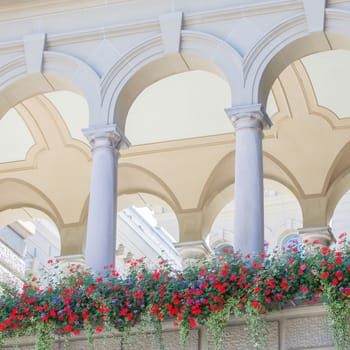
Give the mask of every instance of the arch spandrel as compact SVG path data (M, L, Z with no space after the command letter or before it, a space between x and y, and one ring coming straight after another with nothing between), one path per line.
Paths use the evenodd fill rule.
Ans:
M157 81L171 75L197 69L208 71L218 75L229 82L232 98L236 101L240 101L243 88L243 82L242 59L239 53L227 43L209 34L182 30L181 35L181 48L179 53L164 55L163 43L160 36L156 36L141 43L126 54L110 69L102 79L103 114L108 116L107 123L116 123L120 129L124 130L128 111L135 98L148 86Z
M27 99L34 96L57 90L68 90L83 95L86 99L89 106L90 124L97 124L101 115L100 88L100 80L97 74L89 65L74 57L64 54L51 51L45 51L43 55L43 64L41 72L28 74L24 57L20 57L0 67L0 117L2 117L10 108Z

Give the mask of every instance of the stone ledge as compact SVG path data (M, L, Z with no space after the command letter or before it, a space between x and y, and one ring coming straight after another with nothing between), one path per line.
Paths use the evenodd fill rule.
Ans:
M280 311L274 311L267 315L268 329L267 346L269 350L335 350L333 343L332 336L327 326L326 311L323 304L317 304L313 305L290 307ZM158 349L150 334L141 335L135 334L136 328L132 333L130 340L130 344L121 346L121 334L117 332L112 334L96 335L95 340L95 346L96 350L119 350ZM227 325L225 334L223 340L224 349L237 350L254 350L249 345L248 334L245 328L244 320L231 317ZM205 327L198 327L190 332L187 350L215 350L213 340L208 338ZM179 336L178 331L170 321L163 321L163 332L165 344L165 350L170 350L179 349ZM87 338L83 335L70 338L69 350L82 350L88 349ZM34 337L21 337L18 341L18 350L35 350L35 341ZM13 339L5 344L4 349L13 349L16 345ZM52 344L52 350L63 349L63 345L56 342Z

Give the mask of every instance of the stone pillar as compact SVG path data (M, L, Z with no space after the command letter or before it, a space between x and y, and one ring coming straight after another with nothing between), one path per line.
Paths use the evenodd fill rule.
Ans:
M305 246L328 247L332 244L336 242L336 240L332 232L332 230L330 226L325 226L321 227L310 227L297 229L302 238L303 242Z
M205 241L200 240L198 241L193 241L183 242L177 243L174 245L177 250L182 258L182 267L184 268L191 265L193 263L198 259L203 258L208 255L210 251Z
M116 209L117 187L117 164L119 152L118 151L121 140L121 136L117 131L115 125L106 125L104 126L91 128L83 130L92 147L92 171L90 191L88 221L85 251L85 260L86 266L96 273L103 272L105 266L115 263L116 239Z
M239 250L245 255L251 253L256 253L263 251L264 237L264 222L263 183L262 140L263 136L262 131L265 127L271 127L271 122L266 113L262 110L261 105L249 105L236 107L226 110L227 114L234 125L236 138L235 153L235 183L234 202L235 206L234 249Z

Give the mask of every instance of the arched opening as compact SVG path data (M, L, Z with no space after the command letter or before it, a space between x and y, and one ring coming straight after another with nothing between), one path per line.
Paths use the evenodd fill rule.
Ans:
M157 263L160 256L172 261L179 267L181 260L173 244L179 240L179 228L177 218L171 207L163 200L151 194L141 192L137 193L119 196L118 201L117 232L117 266L122 269L126 260L130 258L141 258L145 257L150 263Z
M271 115L273 126L266 134L264 141L264 150L275 158L292 175L300 197L325 197L335 180L345 172L348 162L345 154L350 134L350 110L347 103L349 96L347 86L350 72L347 63L350 58L350 51L337 49L320 52L299 58L287 66L279 75L273 84L269 95ZM325 222L320 222L321 227Z
M232 132L232 126L223 110L230 105L230 89L228 83L218 76L208 72L196 70L188 72L176 74L160 80L144 89L133 103L128 113L126 124L126 135L133 145L166 141L222 134Z
M298 234L297 228L302 227L302 212L298 201L291 191L281 184L272 180L264 179L264 219L265 225L264 232L265 240L271 250L277 246L283 244L287 238ZM232 245L234 233L234 200L231 199L221 210L215 219L211 227L207 242L211 249L216 250L221 247L225 247ZM225 189L224 193L228 192Z
M0 128L6 142L0 150L0 183L2 195L0 202L0 209L31 207L44 212L55 221L55 226L48 221L35 221L34 226L39 227L48 234L56 235L58 227L62 235L62 246L60 240L51 246L54 255L67 254L71 252L81 253L83 235L80 231L82 226L81 215L89 189L90 171L90 151L85 138L81 133L81 129L88 126L89 116L87 101L79 94L65 90L36 95L21 101L8 111L0 121ZM40 254L39 245L51 245L43 235L40 243L40 233L32 236L36 241L33 248ZM33 270L38 271L38 263L33 263ZM68 233L69 227L77 227L76 234L73 229ZM42 214L34 218L43 218ZM1 128L4 122L6 127ZM34 258L36 253L32 252Z
M331 225L333 235L337 239L343 232L350 233L350 191L348 190L341 198L337 204L332 217L330 221L330 227Z
M54 260L60 256L61 252L61 241L59 232L56 225L46 213L34 208L28 207L8 209L0 212L0 277L1 281L10 279L15 285L19 285L25 276L29 274L37 277L41 276L43 272L47 270L47 264L48 260Z
M265 179L264 182L264 204L265 212L264 216L265 234L265 240L269 245L269 250L273 250L277 246L283 246L290 240L298 236L298 229L303 227L302 211L299 202L293 193L285 186L273 180Z

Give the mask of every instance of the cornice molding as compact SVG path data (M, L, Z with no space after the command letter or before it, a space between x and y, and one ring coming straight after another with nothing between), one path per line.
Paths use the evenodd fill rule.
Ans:
M246 17L266 15L267 14L279 12L303 10L303 3L300 1L290 0L288 1L267 1L264 3L241 5L237 6L233 6L222 8L218 10L211 10L190 14L185 17L184 25L190 25L213 22L218 21L223 21L242 18L242 14Z
M237 18L248 17L272 13L303 10L303 5L301 1L291 0L280 2L282 1L267 1L263 3L244 5L225 7L219 9L200 11L184 14L184 27L199 24L203 24L218 21L222 21L231 20ZM47 48L57 47L58 46L91 41L133 34L150 32L160 32L160 26L158 17L152 19L144 20L104 27L99 26L86 30L79 30L67 33L57 34L47 34ZM45 1L40 1L40 6L33 4L36 1L31 1L27 6L23 5L24 1L8 2L9 10L8 12L21 10L22 14L27 9L34 9L45 8L48 14L47 8L63 4L66 6L61 12L77 9L82 6L71 5L77 3L67 0L47 0ZM23 40L17 40L0 43L0 54L22 52L23 50ZM92 7L101 6L101 3L96 0L84 0L84 10L87 6ZM3 14L9 22L10 14L3 9L7 5L2 6L3 11L0 11L0 19ZM109 3L123 3L128 2L127 0L114 0ZM39 16L38 11L31 16ZM56 8L52 13L58 13Z
M263 38L259 38L257 42L243 59L243 67L245 79L247 79L249 72L256 61L257 57L259 56L262 51L266 50L267 47L271 48L271 42L273 42L284 33L288 33L288 31L297 28L302 25L306 27L305 17L303 13L300 13L279 23L268 32L264 36ZM289 35L288 39L293 38L297 34L293 31ZM283 44L287 39L282 42L276 42L276 46Z

